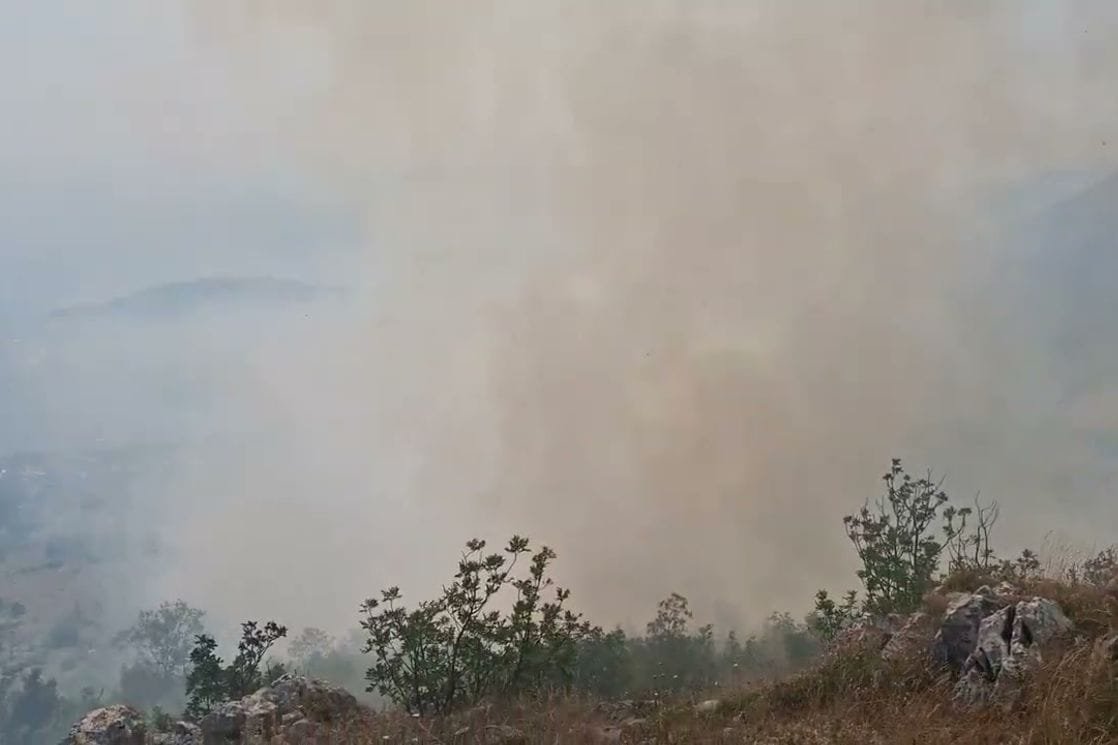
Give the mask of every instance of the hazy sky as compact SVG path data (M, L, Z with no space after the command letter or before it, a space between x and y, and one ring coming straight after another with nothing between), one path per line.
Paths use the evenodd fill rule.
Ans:
M269 148L260 136L261 127L246 117L218 55L198 45L176 3L116 2L92 4L52 1L10 4L0 10L0 243L0 314L20 314L77 302L102 300L158 282L228 274L316 277L344 275L356 238L354 217L341 201L317 199L280 148Z
M337 625L364 595L392 582L432 587L463 540L484 529L495 540L516 529L553 542L587 605L609 617L640 617L670 590L694 594L706 614L728 621L806 605L815 586L850 583L851 557L838 520L872 494L891 455L946 471L962 496L979 491L1005 502L1006 543L1017 549L1060 527L1086 542L1104 541L1114 530L1111 428L1118 423L1111 324L1117 267L1111 213L1118 162L1118 10L1107 0L965 2L637 0L248 2L13 2L0 9L0 318L15 319L168 281L216 275L287 276L356 287L370 302L357 312L244 326L216 318L131 338L118 328L70 341L111 407L52 391L48 369L36 390L55 429L113 428L140 380L173 373L206 391L208 425L270 436L232 459L202 466L192 457L152 500L174 503L178 563L158 586L229 614L312 614ZM154 384L127 423L174 407ZM226 567L247 557L271 556L231 578Z

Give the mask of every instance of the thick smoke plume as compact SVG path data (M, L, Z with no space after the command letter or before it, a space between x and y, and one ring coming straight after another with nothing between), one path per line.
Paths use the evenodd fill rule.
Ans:
M296 623L351 624L356 601L386 584L402 583L412 597L435 589L465 538L523 532L559 550L559 574L600 621L640 621L671 590L691 595L703 617L723 624L753 621L774 609L803 610L817 586L850 587L852 562L839 519L878 491L878 477L893 456L947 471L949 487L963 501L979 490L1003 503L1002 544L1015 549L1056 525L1095 541L1087 524L1107 500L1097 484L1110 470L1083 451L1059 405L1050 350L1031 338L998 278L1018 257L1006 233L1006 197L1055 171L1101 172L1114 164L1103 143L1116 135L1117 13L1105 2L728 2L717 0L190 2L192 31L238 82L264 150L292 153L325 196L360 209L367 230L361 284L369 289L369 310L359 319L310 321L253 353L254 379L239 386L231 418L248 417L273 436L218 471L182 473L181 571L164 580L230 614L274 614Z

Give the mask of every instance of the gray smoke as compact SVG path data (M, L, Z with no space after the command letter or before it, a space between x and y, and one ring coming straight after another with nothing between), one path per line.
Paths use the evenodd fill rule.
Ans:
M640 621L671 590L692 596L703 617L722 623L751 622L775 609L804 610L817 586L851 587L853 563L839 519L875 493L890 456L947 471L949 489L963 501L979 490L1003 503L1002 545L1011 552L1059 527L1084 542L1103 540L1114 460L1091 445L1067 389L1068 352L1043 333L1030 293L1055 293L1038 256L1060 263L1061 245L1033 246L1014 230L1115 167L1118 11L1102 0L955 2L726 2L722 0L400 2L189 2L190 39L235 82L238 110L251 125L233 157L257 163L277 153L295 159L320 198L359 213L365 232L352 282L368 293L363 311L309 318L250 346L243 364L211 382L229 398L222 416L266 435L222 463L183 463L166 487L176 565L152 584L232 616L277 616L294 624L351 625L357 601L387 584L401 584L413 599L438 587L463 541L476 534L499 541L518 530L559 550L558 574L597 620ZM1050 197L1054 174L1072 174L1072 186Z

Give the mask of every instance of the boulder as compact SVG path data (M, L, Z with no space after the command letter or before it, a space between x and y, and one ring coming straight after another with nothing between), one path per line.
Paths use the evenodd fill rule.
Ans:
M984 619L996 612L999 608L995 593L991 588L984 586L972 593L957 596L949 603L938 631L932 641L931 653L934 661L955 671L961 671L977 644L980 625Z
M290 745L308 745L316 742L319 729L319 725L306 719L299 719L285 726L283 732L286 742Z
M202 719L200 724L202 732L204 745L220 745L230 742L237 742L253 737L266 740L275 736L279 728L280 720L278 707L272 702L265 699L258 693L238 701L223 703L216 707Z
M145 745L147 730L142 713L128 706L116 705L94 710L86 714L78 723L73 726L66 741L66 745Z
M285 675L278 679L269 687L257 692L254 696L273 703L277 706L281 718L294 712L299 712L314 721L321 722L337 721L355 713L360 707L355 697L343 688L323 681L296 675Z
M933 635L935 622L933 617L923 612L917 612L912 614L898 630L890 636L882 649L881 655L884 660L898 660L910 657L916 654L925 654L929 641Z
M829 652L832 655L870 651L876 654L883 649L894 634L902 628L908 619L903 614L891 614L884 616L876 616L865 615L855 620L848 626L838 633L832 642Z
M1014 700L1026 675L1042 660L1042 649L1056 639L1072 631L1073 625L1056 602L1047 599L1036 597L1003 608L982 621L974 649L965 662L953 697L960 706L972 707L995 701L1008 704Z
M201 730L199 726L191 723L181 721L176 723L170 732L160 733L153 736L151 745L202 745L203 741Z
M721 706L721 701L718 699L709 699L696 704L694 708L695 712L701 714L712 714L717 712Z
M222 703L201 720L202 742L206 745L236 742L249 738L268 740L281 732L290 743L313 741L319 724L341 721L357 713L360 707L355 697L343 688L318 680L296 675L285 675L270 686L238 701Z

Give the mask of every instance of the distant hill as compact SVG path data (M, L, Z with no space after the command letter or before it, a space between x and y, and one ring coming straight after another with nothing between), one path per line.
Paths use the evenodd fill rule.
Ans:
M154 318L179 316L216 308L267 308L286 307L340 297L342 290L291 280L263 277L215 277L161 284L106 301L65 307L51 313L51 319L71 319L116 316L126 316L134 318Z

